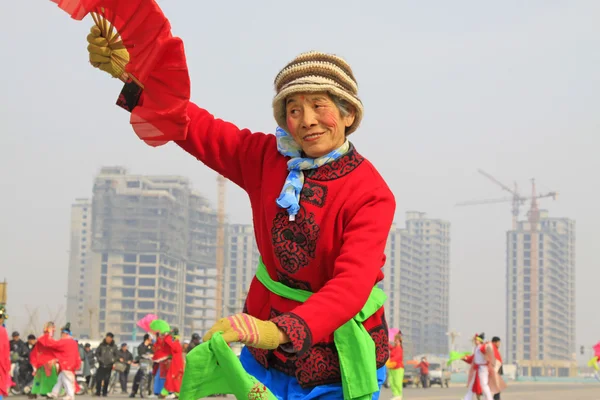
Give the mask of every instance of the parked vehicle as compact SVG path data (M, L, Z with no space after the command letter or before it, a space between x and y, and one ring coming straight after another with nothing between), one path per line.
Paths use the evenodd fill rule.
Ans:
M405 363L404 375L403 382L403 387L412 386L418 386L420 383L420 371L416 368L414 363Z
M451 372L443 367L440 363L430 363L429 372L429 386L437 385L448 388L451 378Z

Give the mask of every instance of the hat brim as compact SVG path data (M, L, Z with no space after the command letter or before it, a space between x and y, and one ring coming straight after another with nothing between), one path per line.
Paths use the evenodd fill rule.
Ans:
M362 120L363 114L363 106L361 101L344 90L332 84L312 83L299 83L284 88L277 94L273 100L273 110L275 119L279 127L287 131L288 129L284 102L286 98L294 94L303 93L319 93L326 92L334 95L346 101L352 105L355 110L355 118L353 124L346 129L346 136L356 131Z

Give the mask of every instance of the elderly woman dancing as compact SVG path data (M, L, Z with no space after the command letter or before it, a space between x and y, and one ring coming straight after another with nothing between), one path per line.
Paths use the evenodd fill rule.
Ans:
M187 115L186 139L173 140L185 151L247 192L252 206L255 235L261 259L247 296L243 313L220 319L204 338L206 342L218 331L227 342L240 342L246 345L241 354L241 364L279 399L377 399L385 374L385 364L389 355L387 327L383 306L386 297L376 286L383 278L384 250L395 212L395 198L377 170L348 139L360 126L363 110L354 73L346 61L335 55L318 52L302 53L286 65L275 77L275 95L272 103L274 118L278 126L275 135L252 132L216 118L206 110L187 100L182 112ZM96 28L88 35L90 59L95 66L118 77L123 71L111 63L111 50ZM149 88L123 91L136 94L121 99L121 105L128 110L144 106ZM165 94L163 108L171 111L176 108Z

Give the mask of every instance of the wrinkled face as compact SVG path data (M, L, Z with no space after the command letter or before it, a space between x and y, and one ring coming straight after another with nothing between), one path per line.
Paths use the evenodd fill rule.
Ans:
M286 118L288 130L296 142L308 157L315 158L325 155L339 147L345 142L345 131L354 121L354 113L343 117L338 108L327 93L299 93L286 98Z

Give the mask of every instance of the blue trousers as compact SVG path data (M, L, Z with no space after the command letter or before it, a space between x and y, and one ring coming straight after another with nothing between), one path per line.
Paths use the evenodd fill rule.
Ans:
M296 378L273 369L266 369L256 361L249 351L244 346L240 356L240 360L245 370L261 382L280 400L338 400L343 399L343 390L341 384L328 384L305 389L301 387ZM382 366L377 372L378 383L380 389L386 377L386 368ZM378 400L380 392L373 394L373 400Z
M158 372L154 378L154 394L156 395L160 395L165 383L166 379L160 377L160 372Z

